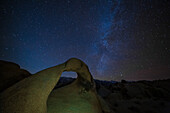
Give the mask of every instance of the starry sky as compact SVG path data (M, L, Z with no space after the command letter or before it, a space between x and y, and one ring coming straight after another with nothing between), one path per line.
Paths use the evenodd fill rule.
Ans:
M64 62L71 57L75 57L80 59L87 63L94 78L104 80L119 80L123 79L128 80L150 80L170 78L170 43L168 39L170 36L170 17L170 2L167 0L0 0L0 59L17 63L23 68L33 73L35 73L41 70ZM62 76L76 77L76 73L64 72Z

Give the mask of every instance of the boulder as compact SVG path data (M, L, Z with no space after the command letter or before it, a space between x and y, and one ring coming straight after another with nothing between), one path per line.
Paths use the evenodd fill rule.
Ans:
M1 92L13 85L18 82L27 77L31 75L29 72L23 69L21 69L19 65L14 63L0 60L0 92Z

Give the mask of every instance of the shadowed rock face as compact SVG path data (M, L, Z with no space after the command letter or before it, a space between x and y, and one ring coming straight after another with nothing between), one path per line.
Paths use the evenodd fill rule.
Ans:
M10 113L12 112L19 113L67 113L65 112L74 113L102 113L101 105L99 101L98 96L95 89L95 85L92 77L86 64L80 60L75 58L71 58L73 59L70 59L64 63L47 69L41 71L18 82L7 89L0 93L0 112L3 113ZM73 71L77 73L78 75L77 79L71 84L59 89L52 92L53 89L57 83L63 71ZM48 98L49 96L48 107L46 105ZM20 67L15 66L13 67L18 68ZM75 103L75 101L77 102L79 103ZM50 92L51 94L49 97Z
M20 66L14 63L0 60L0 92L1 92L13 85L23 79L30 76L31 74L27 71L23 69L20 69Z

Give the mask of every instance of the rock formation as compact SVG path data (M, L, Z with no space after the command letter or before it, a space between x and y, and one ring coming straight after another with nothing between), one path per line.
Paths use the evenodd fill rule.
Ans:
M18 82L23 79L30 76L31 74L27 71L23 69L20 69L20 66L14 63L0 60L0 92L1 92L6 89Z
M80 62L76 59L74 59L73 62L67 61L70 63L66 63L67 71L74 71L76 72L78 76L76 80L72 83L70 84L55 90L50 94L47 103L48 109L48 113L89 113L103 113L102 110L102 106L104 111L109 111L109 109L104 107L105 105L101 106L103 102L98 95L96 91L95 83L89 70L87 66L84 62ZM73 69L73 64L74 66L76 61L78 66L79 64L80 68L78 69ZM79 62L80 64L77 63Z
M8 88L0 94L0 112L3 113L48 113L64 113L68 111L70 113L81 113L85 112L83 113L102 113L102 110L100 102L101 99L99 99L95 89L95 84L87 66L85 63L78 59L74 58L70 59L66 62L62 64L43 70L39 72L20 81ZM78 76L78 78L71 84L62 88L60 88L52 92L53 89L57 83L63 71L73 71L77 72ZM47 99L48 101L48 109L47 106ZM48 99L49 96L49 101Z
M112 112L119 113L169 113L170 109L170 79L164 80L146 81L142 81L130 82L123 80L121 82L109 81L96 80L94 82L86 64L81 61L77 59L71 59L66 62L62 64L44 70L32 75L28 72L22 69L20 69L19 65L10 62L0 61L0 84L1 88L0 97L0 113L63 113L67 112L72 113L81 113L85 112L94 113L114 113ZM60 77L60 76L63 71L74 71L78 75L76 79L64 77ZM61 79L58 81L59 78Z

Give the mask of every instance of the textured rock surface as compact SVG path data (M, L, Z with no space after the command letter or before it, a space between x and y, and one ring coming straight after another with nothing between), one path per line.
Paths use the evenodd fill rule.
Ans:
M78 59L72 58L62 64L43 70L33 75L26 78L25 79L21 78L19 82L17 82L8 88L1 87L5 89L0 94L0 112L3 113L48 113L84 113L102 113L102 110L108 110L107 111L108 113L109 109L106 108L108 107L103 107L105 109L102 109L101 105L105 105L100 103L101 98L100 100L98 97L95 86L95 83L89 70L86 64L80 60ZM77 79L72 83L64 87L53 90L59 79L63 71L73 71L77 73L78 75ZM12 64L12 69L15 70L14 72L19 69L19 66L15 65ZM15 76L15 77L19 76L17 72ZM46 104L48 99L48 107ZM7 68L2 68L3 71ZM9 73L9 77L10 75L12 73ZM4 75L6 74L5 72Z
M98 95L96 91L95 83L91 74L87 66L84 62L81 62L81 66L79 69L75 70L72 71L74 71L77 73L77 78L73 82L68 85L53 90L49 96L47 103L48 113L103 113L103 111L106 112L111 113L110 111L104 103L102 99L99 99ZM67 66L71 67L67 70L72 70L72 68L71 66L70 66L66 64L66 68ZM72 64L71 62L70 64ZM66 79L65 81L67 81Z

